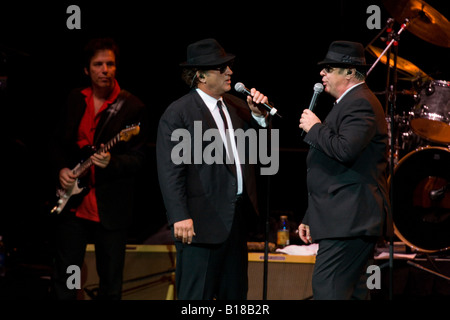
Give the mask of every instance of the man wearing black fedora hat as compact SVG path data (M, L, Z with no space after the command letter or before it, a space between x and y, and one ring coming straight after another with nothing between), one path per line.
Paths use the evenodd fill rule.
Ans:
M156 148L159 182L167 213L168 222L172 229L177 251L176 278L177 299L246 299L248 283L247 276L247 231L246 222L252 215L257 213L257 205L254 169L247 161L242 161L231 130L266 127L266 113L257 106L261 103L267 103L267 97L253 88L246 102L227 93L231 88L232 63L235 56L226 52L215 39L205 39L189 45L187 49L187 61L181 64L183 68L182 76L187 85L191 88L190 92L174 102L166 109L159 122ZM173 133L180 129L188 133L192 143L188 152L195 158L195 145L200 145L202 156L209 145L201 139L207 130L213 129L220 131L221 146L225 146L227 156L234 158L235 162L214 162L209 165L206 161L176 162L173 158L173 151L179 141L173 138ZM197 136L200 129L201 136Z
M319 62L324 90L336 99L335 104L323 122L309 109L304 110L300 120L300 128L307 132L304 141L310 145L307 162L308 207L299 229L299 235L305 243L318 243L319 247L314 270L312 283L314 299L367 299L369 293L366 283L368 262L373 256L373 250L377 240L391 230L387 222L388 204L386 175L388 135L383 108L378 100L365 83L365 73L369 67L366 63L363 46L359 43L344 41L336 41L331 44L324 60Z

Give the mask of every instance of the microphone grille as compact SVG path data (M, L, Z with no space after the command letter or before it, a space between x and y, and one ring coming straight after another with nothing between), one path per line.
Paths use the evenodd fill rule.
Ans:
M316 83L314 86L314 91L319 92L317 93L321 93L323 91L324 87L321 83Z
M239 82L235 84L235 87L234 87L237 92L244 93L245 91L245 87L243 83L241 82Z

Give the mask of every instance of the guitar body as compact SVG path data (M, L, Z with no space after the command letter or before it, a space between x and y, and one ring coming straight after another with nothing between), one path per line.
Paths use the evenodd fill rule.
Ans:
M89 177L88 170L93 164L90 158L90 156L94 153L108 152L118 141L129 141L131 137L138 134L140 130L139 125L134 125L123 130L112 139L106 143L104 147L98 150L97 150L92 146L87 146L81 149L81 153L86 156L85 161L81 161L78 165L71 170L77 178L77 181L71 189L67 190L59 188L56 193L58 199L56 204L50 212L60 214L67 206L67 209L75 208L81 204L83 198L89 191L88 184L87 182Z
M64 210L69 210L78 207L81 203L84 197L89 191L89 187L82 187L78 178L76 182L71 189L67 190L63 189L58 189L56 194L58 198L57 204L51 211L51 213L60 213Z
M88 183L89 179L89 170L81 172L80 171L81 166L85 163L96 150L95 146L84 146L80 151L80 158L84 160L71 170L75 174L80 173L74 185L69 189L65 189L61 188L57 189L56 193L57 199L57 204L51 211L51 213L61 213L64 209L69 210L78 207L81 203L84 197L89 191Z

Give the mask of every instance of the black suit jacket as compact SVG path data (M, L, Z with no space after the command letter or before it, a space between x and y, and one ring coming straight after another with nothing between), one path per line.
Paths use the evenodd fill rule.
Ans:
M211 142L202 140L206 130L217 127L209 109L195 90L191 90L188 94L175 101L166 109L159 122L156 149L158 174L160 187L167 212L168 223L171 227L175 222L191 218L194 223L194 230L196 235L193 239L193 243L221 243L226 240L231 229L235 211L235 204L237 188L237 177L231 165L214 163L209 165L203 161L194 164L194 153L200 151L193 148L201 139L201 154ZM247 129L251 126L258 128L256 121L252 118L247 104L243 100L226 93L223 98L229 112L234 129ZM184 129L189 132L191 139L191 163L174 164L171 158L172 149L182 141L171 141L172 133L177 129ZM241 166L244 180L244 190L251 202L253 213L257 212L257 202L254 169L246 160ZM196 121L202 125L201 137L194 130Z
M314 241L326 238L333 238L363 236L380 236L385 230L384 226L388 210L388 202L386 177L388 136L386 122L383 110L379 101L364 83L352 89L332 109L323 123L314 125L305 137L305 141L311 146L307 158L308 209L302 222L311 226L311 235Z
M94 139L98 142L96 147L107 142L128 126L140 124L140 131L138 135L134 136L127 142L120 141L110 150L111 158L109 165L105 169L95 168L95 184L97 203L101 222L107 229L117 229L129 226L132 220L135 180L135 176L143 167L149 152L148 145L148 138L149 128L146 107L137 97L122 89L118 99L123 97L124 101L118 113L111 117L109 121L104 125L108 115L108 108L103 113L96 130ZM63 111L60 119L55 137L55 144L52 149L56 178L61 169L67 167L72 169L80 160L80 151L76 143L78 128L86 108L85 96L81 93L82 89L75 89L69 95L66 107Z

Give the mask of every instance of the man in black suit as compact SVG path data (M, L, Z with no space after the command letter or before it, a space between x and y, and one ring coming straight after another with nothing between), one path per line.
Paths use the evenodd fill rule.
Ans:
M310 145L307 162L308 207L304 218L299 227L299 235L305 243L315 242L319 244L313 277L313 291L314 299L364 299L368 297L368 291L365 280L367 264L372 255L376 241L386 230L388 204L386 176L388 135L384 112L380 103L365 83L366 65L363 46L359 43L344 41L335 41L330 46L324 61L320 62L322 80L326 91L337 100L323 123L311 110L305 109L301 117L299 127L307 132L304 141Z
M86 88L75 89L71 92L58 124L53 152L53 159L58 182L64 190L71 190L79 180L72 170L82 159L80 150L93 146L98 149L113 138L128 126L140 124L140 132L127 142L123 141L117 142L111 150L94 153L90 158L93 164L82 177L85 182L85 192L72 196L62 212L55 219L56 230L55 237L55 264L53 280L56 299L77 299L77 290L68 286L67 279L73 274L67 270L69 266L82 267L87 243L95 243L96 264L100 282L97 299L121 299L122 283L127 232L132 220L135 179L145 164L148 151L147 140L149 129L146 107L138 98L127 91L120 88L115 76L118 57L118 47L113 39L91 39L85 48L85 73L89 78L91 85Z
M253 89L246 102L227 93L231 88L232 63L236 56L226 53L215 39L205 39L189 45L187 49L187 62L180 64L183 68L183 78L192 90L169 106L160 119L156 146L159 182L167 213L168 222L172 229L177 251L176 282L178 299L246 299L248 286L247 271L248 258L247 251L247 231L246 222L253 212L257 212L257 202L254 169L238 151L243 150L236 146L233 130L255 128L259 129L266 126L266 113L258 108L258 104L267 102L267 97ZM179 141L174 134L180 130L188 135L189 150L178 151L177 145L187 141ZM211 145L219 146L211 156L216 160L211 163L204 157L210 155ZM202 137L216 129L215 142ZM176 160L180 153L184 161ZM232 157L236 161L229 161Z

